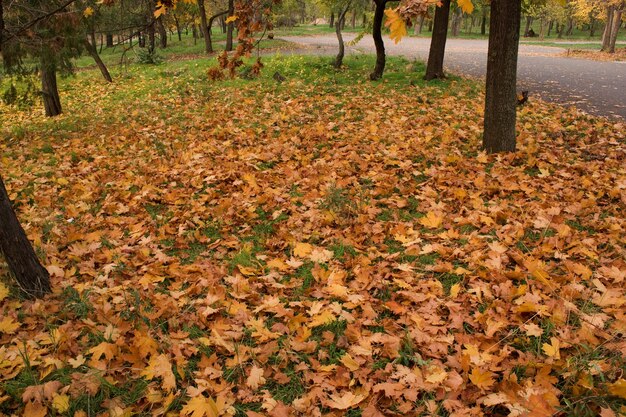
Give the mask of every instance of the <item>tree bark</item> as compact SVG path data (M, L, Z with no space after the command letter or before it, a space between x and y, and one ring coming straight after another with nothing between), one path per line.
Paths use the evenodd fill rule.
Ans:
M608 52L612 54L615 53L616 44L617 38L621 25L621 20L623 11L621 10L615 10L613 18L612 30L609 42Z
M56 64L48 57L48 53L43 53L40 60L41 65L40 72L42 86L42 90L41 90L46 116L53 117L62 113L62 111L57 84Z
M109 48L113 47L113 34L111 33L106 33L106 47Z
M602 44L601 51L607 51L609 48L612 31L613 20L614 10L614 6L608 6L606 11L607 17L605 26L602 38Z
M554 20L550 20L550 22L548 28L547 37L550 37L552 29L553 29L554 24Z
M338 41L339 47L338 53L335 60L334 65L335 69L340 69L342 65L345 52L345 48L344 41L342 35L343 24L345 20L346 15L350 6L349 2L344 9L339 15L338 20L335 25L335 29Z
M383 74L386 62L385 48L382 36L382 24L386 0L375 0L375 12L373 22L373 38L376 49L376 62L374 70L370 75L370 80L377 80L381 78Z
M32 246L19 222L10 202L9 197L1 177L0 178L0 252L3 254L11 272L15 277L19 287L28 297L42 297L51 291L49 274L39 261Z
M426 73L423 79L428 80L445 78L443 67L448 30L450 6L451 0L442 0L441 6L437 7L435 12L433 32L430 47Z
M332 28L334 27L335 22L335 18L334 11L331 11L330 18L329 27Z
M491 0L491 15L486 82L486 92L484 118L484 126L483 147L488 153L514 151L516 147L516 107L517 103L516 92L518 51L521 14L521 0Z
M418 20L416 26L415 24L414 34L417 35L421 34L423 29L423 25L425 20L425 15L421 15Z
M533 19L532 16L526 16L526 23L524 33L524 37L528 37L532 22Z
M0 0L0 53L2 50L4 35L5 26L4 17L3 0Z
M486 35L487 15L487 9L486 5L483 5L483 9L481 21L481 35Z
M460 7L456 7L453 17L452 28L452 36L457 37L459 36L461 23L462 21L462 11Z
M182 42L182 30L178 17L175 15L173 15L174 20L177 34L179 42Z
M148 34L148 52L152 54L155 50L155 31L154 22L151 22L147 28Z
M354 10L353 11L351 21L351 25L352 29L355 29L356 27L356 21L357 13L356 9Z
M91 38L91 42L85 38L84 43L87 50L90 55L94 60L100 71L105 80L109 82L113 82L112 78L106 66L99 55L95 46L95 33L91 32L90 36Z
M200 15L201 27L201 31L203 32L205 43L205 52L208 54L213 52L211 38L209 33L209 26L207 23L206 13L205 6L205 0L197 0ZM194 26L194 35L195 33L195 24Z
M571 36L572 34L574 21L573 18L569 18L568 21L568 28L566 32L566 36Z
M205 42L207 42L208 48L208 53L212 53L213 52L212 43L212 30L211 30L213 23L213 21L217 18L227 14L228 10L224 11L210 17L208 23L206 32L205 37Z
M233 49L233 40L234 22L229 22L227 28L227 35L225 49L227 51L232 51ZM228 17L230 17L234 15L234 0L228 0Z
M590 19L589 28L590 34L590 38L592 38L595 34L596 27L595 25L596 21L595 17L591 16L588 18Z
M159 33L160 43L160 47L164 50L167 46L168 38L166 29L164 25L163 20L161 16L159 16L156 20L156 25Z

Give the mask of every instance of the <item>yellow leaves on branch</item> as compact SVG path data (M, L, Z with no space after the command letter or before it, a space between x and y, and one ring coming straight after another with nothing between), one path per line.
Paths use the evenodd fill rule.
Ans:
M230 16L225 20L226 25L227 24L235 21L238 19L238 16L234 15Z
M457 0L457 3L464 13L469 14L473 13L474 8L474 4L473 6L472 0Z
M384 25L389 28L390 32L390 37L396 45L400 42L403 37L407 35L406 24L403 18L399 15L397 11L393 9L385 9L385 15L387 19Z

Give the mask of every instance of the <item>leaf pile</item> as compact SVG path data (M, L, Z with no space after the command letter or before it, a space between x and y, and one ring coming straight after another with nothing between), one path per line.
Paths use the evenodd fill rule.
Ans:
M45 259L57 292L35 303L8 296L6 285L0 286L0 412L28 415L143 415L228 416L349 415L552 416L584 411L609 416L624 412L626 404L625 280L626 276L626 149L624 126L537 102L520 110L518 153L491 157L479 152L482 102L473 84L464 81L420 88L395 88L386 84L318 85L296 80L275 86L266 80L215 84L201 91L201 82L174 75L160 81L170 89L168 95L143 89L151 81L128 77L114 86L90 86L93 103L81 96L68 97L68 114L51 122L22 113L4 114L12 138L2 142L2 171L22 221Z

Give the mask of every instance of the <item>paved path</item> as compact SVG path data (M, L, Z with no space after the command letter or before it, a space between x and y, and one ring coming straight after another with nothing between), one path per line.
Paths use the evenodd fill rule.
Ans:
M518 90L529 90L531 97L538 96L546 100L566 105L574 105L583 110L592 114L626 119L626 62L603 62L559 56L567 50L561 48L536 45L521 44L518 68ZM445 68L456 73L476 77L484 77L486 70L488 40L449 39L446 46ZM385 44L387 53L391 55L399 55L427 60L430 42L429 38L406 38L396 45L386 35ZM300 37L284 37L283 39L311 47L325 54L333 53L337 46L337 41L334 35ZM347 47L348 53L374 53L375 49L371 37L366 37L353 47ZM348 33L343 35L348 41L355 36Z

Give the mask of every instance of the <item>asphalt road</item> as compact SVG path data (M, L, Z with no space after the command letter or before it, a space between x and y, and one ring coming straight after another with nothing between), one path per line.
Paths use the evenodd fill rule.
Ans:
M578 108L591 114L626 119L626 62L604 62L560 56L567 51L563 48L521 44L519 51L518 74L518 90L530 90L530 97L537 97L564 105L574 105ZM488 40L448 39L444 64L446 69L455 73L475 77L484 77L486 72ZM430 43L429 38L406 38L396 45L386 36L385 41L386 50L389 55L396 55L427 60ZM284 37L283 39L300 44L324 54L333 53L337 46L337 41L334 35ZM346 47L348 53L374 53L375 49L371 37L365 37L356 45ZM343 34L346 41L353 39L354 34Z

